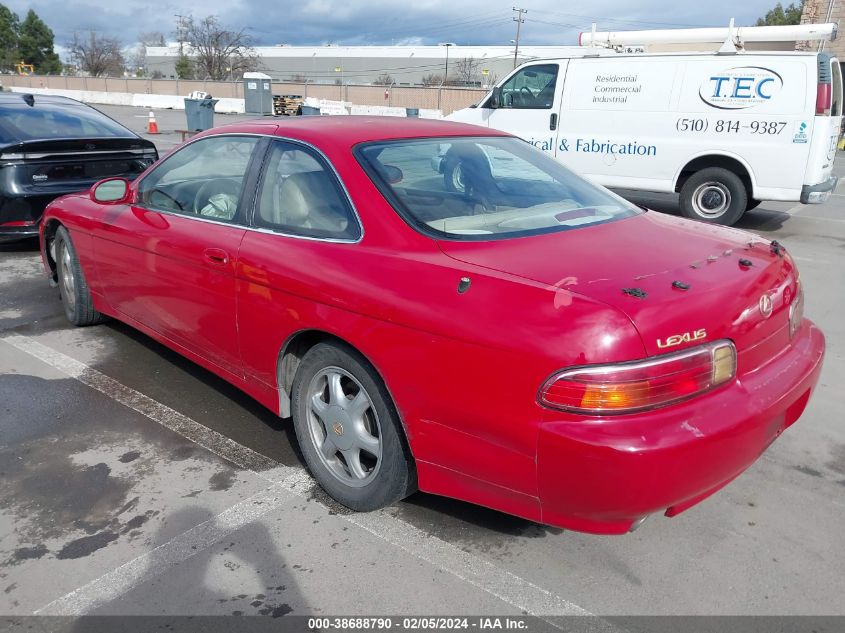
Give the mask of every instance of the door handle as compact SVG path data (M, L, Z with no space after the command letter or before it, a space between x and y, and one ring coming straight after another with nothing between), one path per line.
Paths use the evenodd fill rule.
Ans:
M206 248L203 253L203 257L206 262L216 266L223 266L227 265L229 261L229 257L227 252L218 248Z
M556 113L552 113L550 117L550 125L549 129L553 131L557 129L558 116Z

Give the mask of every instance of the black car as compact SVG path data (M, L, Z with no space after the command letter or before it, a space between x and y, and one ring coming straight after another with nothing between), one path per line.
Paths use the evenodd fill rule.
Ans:
M40 218L47 203L60 196L84 190L100 179L118 175L132 180L157 159L158 155L154 143L140 137L96 109L66 97L12 93L0 93L0 241L36 236Z

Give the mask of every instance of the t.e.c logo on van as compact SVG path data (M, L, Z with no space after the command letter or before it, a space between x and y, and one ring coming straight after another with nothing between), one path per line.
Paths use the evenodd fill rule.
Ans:
M749 66L729 69L711 75L702 84L699 91L701 99L710 106L721 109L735 110L757 106L770 100L779 92L783 85L783 80L779 74L767 68Z

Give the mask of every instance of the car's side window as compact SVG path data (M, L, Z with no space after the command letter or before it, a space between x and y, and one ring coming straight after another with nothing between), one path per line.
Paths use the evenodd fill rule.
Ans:
M139 187L139 203L150 208L226 222L241 223L242 219L238 213L238 206L248 166L259 140L257 137L239 136L216 136L198 140L182 148L169 157L144 178Z
M558 68L558 64L546 64L529 66L516 73L501 86L499 108L518 109L549 109L553 106Z
M356 240L361 236L361 228L354 212L336 177L322 158L308 148L290 142L276 141L272 145L259 189L254 219L255 225L293 235L327 239Z

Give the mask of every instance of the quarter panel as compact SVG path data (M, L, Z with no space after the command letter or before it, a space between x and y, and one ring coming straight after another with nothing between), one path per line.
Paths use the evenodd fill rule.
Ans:
M550 373L569 365L642 356L642 346L628 319L616 311L591 301L567 296L570 302L556 300L558 289L511 278L446 258L429 239L418 250L399 252L362 244L339 244L294 238L248 230L240 250L238 278L238 308L241 351L247 376L276 387L278 354L285 341L295 332L312 329L328 332L348 342L368 358L383 377L406 426L415 457L525 494L536 495L536 423L542 414L535 394ZM605 330L619 333L609 348L595 332ZM457 293L458 281L466 275L473 280L469 292Z

